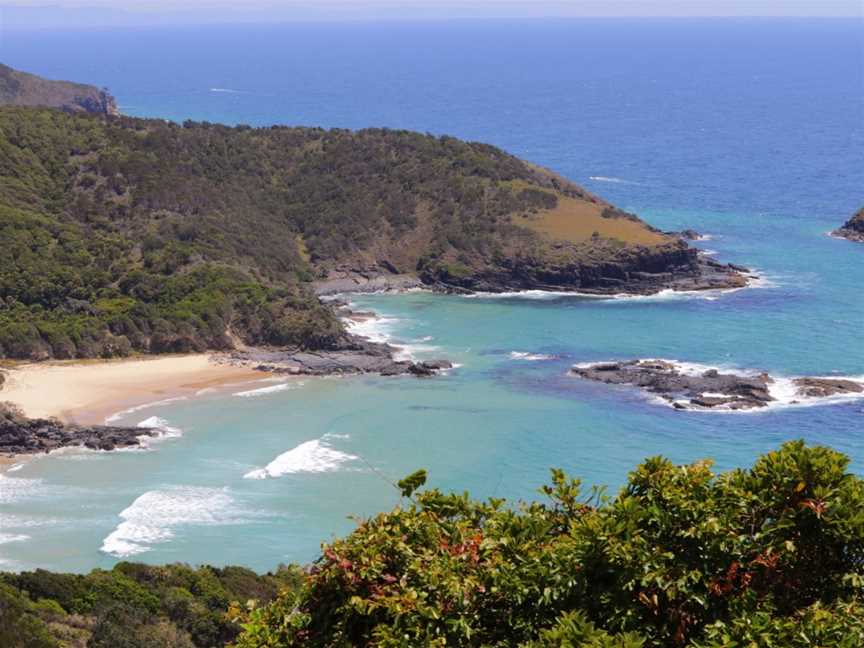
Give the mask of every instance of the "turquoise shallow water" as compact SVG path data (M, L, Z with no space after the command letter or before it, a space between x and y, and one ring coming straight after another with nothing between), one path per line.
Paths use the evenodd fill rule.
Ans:
M261 569L314 558L321 542L352 529L351 517L390 508L399 499L390 482L422 466L430 471L430 484L480 495L533 498L553 465L615 490L640 459L659 453L681 462L712 456L720 469L748 465L756 455L794 437L832 445L851 456L852 469L864 475L864 400L742 414L676 412L633 391L576 381L565 374L572 363L631 357L661 357L716 366L763 369L778 375L863 375L864 247L825 236L860 205L864 184L862 33L859 22L636 23L454 25L379 27L244 28L241 32L208 31L103 35L126 44L106 66L92 50L67 48L81 33L21 34L4 40L6 62L56 76L91 78L110 85L130 112L250 123L297 122L352 126L385 124L488 140L553 167L664 229L692 227L711 236L697 245L759 271L761 286L728 294L620 300L444 297L427 293L353 296L355 305L383 316L365 330L404 345L417 357L448 357L462 366L433 380L390 378L311 379L243 385L125 414L120 421L135 424L158 416L180 432L142 452L107 454L71 452L34 460L0 478L0 567L78 570L110 565L123 556L148 562L239 563ZM268 467L272 477L255 480L247 476ZM52 49L66 46L68 57L51 56ZM244 90L238 93L210 92L211 87Z

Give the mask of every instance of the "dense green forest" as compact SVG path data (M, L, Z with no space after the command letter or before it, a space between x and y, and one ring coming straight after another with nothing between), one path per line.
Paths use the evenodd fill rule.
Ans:
M864 480L849 472L848 458L828 448L791 442L757 459L752 467L715 475L708 460L681 467L659 457L644 461L614 498L595 489L584 494L578 482L555 470L540 502L473 501L469 496L422 489L427 476L421 470L398 483L405 505L361 522L352 534L323 547L321 556L306 569L286 568L262 578L240 568L145 567L126 563L82 577L38 571L4 575L0 581L0 646L19 647L94 646L118 648L206 647L230 643L238 648L473 646L477 647L682 648L858 648L864 644Z
M546 257L603 260L628 247L625 241L592 237L590 241L552 244L529 228L514 224L512 217L554 208L561 198L603 212L599 221L639 222L553 174L523 162L491 146L401 131L367 130L357 132L285 127L259 128L67 113L59 110L5 106L0 113L0 356L30 359L122 356L134 352L174 352L230 348L238 338L246 343L331 348L346 344L341 324L310 292L309 282L341 266L413 273L430 280L464 277L492 265L518 270L519 263L541 265Z

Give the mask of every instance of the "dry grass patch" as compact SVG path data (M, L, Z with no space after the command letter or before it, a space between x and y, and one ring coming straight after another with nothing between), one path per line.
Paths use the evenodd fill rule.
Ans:
M656 246L669 243L672 238L652 230L644 223L624 217L604 217L603 212L608 206L557 194L558 204L555 208L534 213L516 214L512 216L513 224L523 227L554 240L581 243L592 239L595 235L607 239L616 239L628 245Z

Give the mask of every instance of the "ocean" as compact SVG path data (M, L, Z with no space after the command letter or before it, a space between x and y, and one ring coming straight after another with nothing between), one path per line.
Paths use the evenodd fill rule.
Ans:
M864 399L800 406L788 404L750 413L680 412L629 389L588 383L565 375L573 363L622 358L665 358L720 367L767 370L776 375L864 376L864 246L826 236L864 204L864 23L859 20L615 20L320 24L88 31L4 32L0 38L0 61L37 74L106 85L128 115L259 125L284 124L348 128L375 126L410 129L492 143L563 174L662 229L693 228L707 236L696 244L721 259L754 268L763 279L753 288L728 293L600 300L544 294L461 297L424 293L350 296L356 307L380 313L359 331L400 345L414 358L448 357L459 365L444 376L427 380L376 377L264 380L116 415L121 424L168 425L174 432L140 452L65 452L35 459L0 477L0 568L84 571L126 560L246 565L264 571L280 563L312 561L323 543L352 530L356 518L391 508L400 500L392 483L417 468L428 469L430 486L483 496L534 499L554 466L614 493L641 459L660 454L682 463L710 456L719 470L749 466L756 456L792 438L827 444L849 454L852 470L864 475Z

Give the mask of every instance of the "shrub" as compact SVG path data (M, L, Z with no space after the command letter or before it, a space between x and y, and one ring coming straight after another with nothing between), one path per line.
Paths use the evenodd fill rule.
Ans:
M475 502L466 495L446 495L434 489L414 494L408 505L362 522L352 534L325 547L300 591L285 592L271 605L232 613L245 624L238 648L297 646L617 646L622 648L681 646L862 646L862 589L864 577L864 481L848 472L848 458L832 450L793 442L758 459L752 468L716 475L707 461L679 467L662 458L649 458L630 475L627 485L612 499L596 491L582 496L579 483L554 470L552 484L542 489L549 502L509 506L501 500ZM425 477L420 473L399 484L409 496Z

